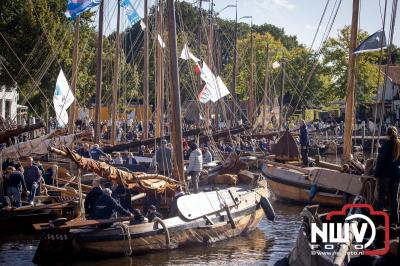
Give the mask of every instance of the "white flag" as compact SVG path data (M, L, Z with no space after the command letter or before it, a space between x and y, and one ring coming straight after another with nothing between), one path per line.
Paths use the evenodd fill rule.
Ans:
M161 47L161 48L165 48L165 44L163 40L162 41L162 37L158 34L158 41Z
M274 63L273 61L272 68L275 68L273 69L280 67L281 64L277 61L275 61Z
M142 30L144 31L146 28L146 24L142 21L144 20L140 20L140 25Z
M205 103L209 101L215 102L222 98L230 93L220 77L216 77L205 63L203 63L203 66L201 70L201 77L206 84L205 85L203 89L198 96L199 101L203 103Z
M56 115L56 118L59 126L64 127L68 122L68 115L67 110L71 104L72 104L75 99L73 94L70 88L66 78L62 70L63 69L61 69L59 74L57 80L56 86L53 98L53 102Z
M200 60L191 53L187 45L188 44L185 44L182 50L180 57L181 59L186 60L192 59L195 63L199 62Z

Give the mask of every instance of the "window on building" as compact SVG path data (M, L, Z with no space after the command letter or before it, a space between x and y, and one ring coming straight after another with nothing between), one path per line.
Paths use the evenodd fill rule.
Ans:
M11 102L10 100L6 100L5 103L5 116L6 120L7 118L11 118Z

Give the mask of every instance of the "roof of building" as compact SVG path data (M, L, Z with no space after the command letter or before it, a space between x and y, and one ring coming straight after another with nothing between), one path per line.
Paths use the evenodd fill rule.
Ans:
M390 80L393 84L400 85L400 66L389 66L388 71L388 75L387 75ZM381 73L384 74L385 74L385 66L380 66Z

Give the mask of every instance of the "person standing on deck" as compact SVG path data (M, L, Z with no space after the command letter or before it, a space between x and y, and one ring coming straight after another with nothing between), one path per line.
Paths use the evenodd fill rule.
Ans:
M119 204L117 202L114 198L111 197L112 193L111 189L107 188L106 188L102 191L104 192L99 198L96 203L95 214L95 219L110 219L112 216L114 212L118 212L120 214L124 216L134 216L129 211L125 209Z
M308 129L307 128L304 120L301 120L300 123L300 144L302 161L304 165L308 167L309 165L308 157L309 141Z
M378 197L376 203L376 208L381 211L385 206L386 196L390 202L390 219L391 223L399 224L398 208L399 206L398 198L400 174L399 168L400 164L400 141L396 127L391 126L387 130L387 136L388 138L379 150L375 172L375 177L377 177L377 187Z
M39 169L36 165L33 164L33 159L32 157L28 157L28 165L25 171L24 172L24 176L27 187L31 192L28 198L29 203L33 205L33 201L34 197L40 193L40 181L42 177L41 173Z
M203 164L203 158L201 150L198 148L197 144L193 143L191 147L192 152L190 153L189 162L187 169L188 176L192 176L191 177L194 193L198 193L198 188L199 178L202 170Z
M97 161L101 158L99 157L102 156L107 157L107 154L101 150L98 144L94 144L91 150L90 149L90 154L91 158Z
M7 196L14 199L16 207L21 207L21 189L29 194L29 192L26 185L24 177L21 171L22 166L20 166L16 170L16 168L12 166L8 166L5 173L9 174L7 179L5 180L6 182L7 192Z
M162 175L167 176L169 177L172 171L172 150L168 147L167 146L167 142L164 138L162 141L161 139L161 146L156 152L155 157L157 165L158 173Z
M92 182L92 188L85 198L84 205L86 216L89 219L94 219L95 215L96 205L96 203L99 198L103 193L99 180L94 179Z

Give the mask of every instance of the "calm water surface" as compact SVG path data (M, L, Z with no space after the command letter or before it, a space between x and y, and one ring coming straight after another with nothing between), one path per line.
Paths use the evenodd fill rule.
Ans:
M278 260L286 256L295 243L300 223L300 219L299 214L303 207L277 202L273 202L274 208L277 216L274 222L267 221L264 217L255 231L246 236L239 237L217 243L210 246L196 246L188 247L176 250L154 253L133 257L125 258L110 259L98 261L91 261L77 262L69 265L89 266L94 265L108 266L115 265L272 265ZM39 237L26 235L8 236L0 236L0 265L33 265L32 260L39 241Z

